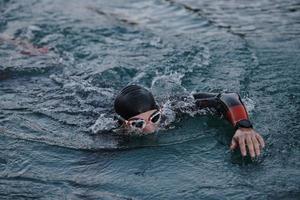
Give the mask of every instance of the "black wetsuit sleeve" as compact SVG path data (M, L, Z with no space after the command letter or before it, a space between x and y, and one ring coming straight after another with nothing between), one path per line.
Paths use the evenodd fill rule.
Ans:
M208 108L213 109L226 118L232 125L233 126L235 126L238 121L245 119L249 119L248 114L246 108L241 100L240 96L236 93L222 93L218 94L210 93L195 93L197 94L193 94L193 95L197 109L203 109Z

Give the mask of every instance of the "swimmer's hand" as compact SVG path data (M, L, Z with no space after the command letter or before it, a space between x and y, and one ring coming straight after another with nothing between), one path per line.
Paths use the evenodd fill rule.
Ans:
M263 139L260 134L255 131L254 129L250 128L240 128L238 129L237 129L232 139L230 149L233 150L237 148L239 146L242 156L246 156L247 154L246 145L247 147L247 148L251 157L254 158L255 156L259 156L262 148L264 148L265 144Z

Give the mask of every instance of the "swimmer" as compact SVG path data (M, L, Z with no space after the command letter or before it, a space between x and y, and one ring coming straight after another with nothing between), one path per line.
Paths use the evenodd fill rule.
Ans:
M181 97L173 102L174 107L172 108L177 115L181 113L185 109L197 111L206 109L215 114L224 116L234 128L235 132L231 141L230 149L233 150L239 148L243 157L247 155L247 148L251 157L253 158L260 155L262 149L265 145L264 140L261 135L254 130L252 124L249 119L247 111L240 97L237 93L222 93L218 94L210 93L197 93L192 95L193 103L192 105L188 104L183 104L179 106L176 106L176 101L185 101L186 97ZM122 129L129 132L136 132L144 134L148 134L154 132L160 127L164 125L167 118L163 111L164 108L159 107L150 91L140 86L136 85L129 85L121 90L121 91L117 96L114 103L114 108L119 117L119 124ZM188 105L188 108L184 108L184 105Z

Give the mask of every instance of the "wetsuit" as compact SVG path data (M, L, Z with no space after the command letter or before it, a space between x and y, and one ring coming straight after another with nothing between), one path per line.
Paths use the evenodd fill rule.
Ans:
M249 120L248 114L246 109L240 97L237 93L224 93L216 94L202 93L198 93L193 95L197 108L201 110L202 109L208 108L209 109L213 109L218 113L222 115L231 123L233 127L235 127L237 122L238 122L245 119Z
M223 116L230 122L233 127L235 127L237 122L241 121L239 120L249 119L247 111L240 97L237 93L222 93L218 94L212 93L198 93L179 97L177 96L168 98L169 102L165 103L162 107L162 111L161 128L165 127L166 128L173 122L179 117L183 114L191 114L193 115L198 114L202 115L211 114L219 116ZM121 125L122 123L118 124Z

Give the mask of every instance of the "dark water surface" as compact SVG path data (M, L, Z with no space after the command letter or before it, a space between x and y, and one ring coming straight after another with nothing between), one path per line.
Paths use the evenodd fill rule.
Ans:
M146 1L140 0L81 1L45 0L27 0L21 1L0 0L0 199L299 199L300 193L299 150L300 128L300 85L300 1L258 0L251 1L167 0ZM112 102L118 90L129 83L138 83L152 90L157 95L200 91L211 92L232 91L239 92L247 105L256 128L266 140L267 146L260 158L253 162L248 158L242 159L238 153L231 153L227 147L233 131L225 121L211 117L188 117L175 124L176 128L149 136L124 140L105 133L96 133L103 129L108 129L111 123Z

